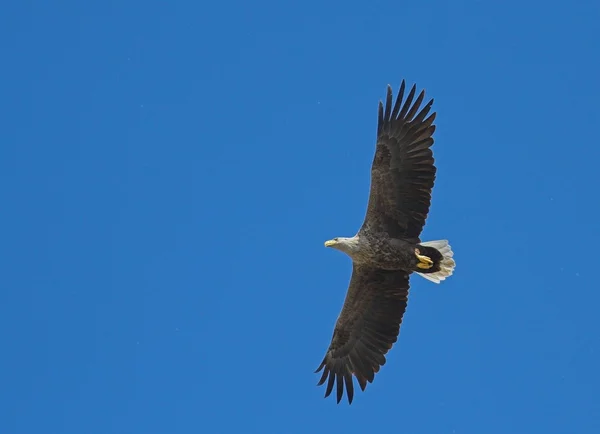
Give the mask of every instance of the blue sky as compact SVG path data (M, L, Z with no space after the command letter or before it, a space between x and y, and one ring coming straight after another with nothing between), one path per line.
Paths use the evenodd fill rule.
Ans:
M598 151L600 5L593 1L559 2L476 1L440 2L241 2L180 1L60 2L11 2L2 6L0 32L2 44L0 187L2 229L0 297L0 432L8 434L353 433L378 432L471 434L600 433L600 341L597 248L599 244ZM458 261L455 275L438 287L415 275L399 340L375 381L349 405L324 398L315 371L323 356L347 289L352 264L344 254L322 247L327 238L353 235L362 222L366 206L379 100L389 82L396 92L402 78L425 89L438 114L434 151L439 172L423 240L449 238Z

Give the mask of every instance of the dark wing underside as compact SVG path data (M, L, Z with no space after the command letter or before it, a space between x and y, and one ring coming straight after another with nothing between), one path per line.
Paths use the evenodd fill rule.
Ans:
M364 391L368 382L372 382L375 374L386 361L385 354L390 350L397 339L403 316L406 309L409 289L409 277L405 272L380 270L369 267L354 265L351 280L344 304L335 326L331 343L321 364L315 372L324 371L318 385L327 383L325 397L329 396L336 384L337 403L341 401L345 385L348 401L352 403L354 392L352 374L356 377L360 388Z
M402 238L414 242L420 242L419 237L428 215L436 171L431 147L433 142L435 112L426 118L433 104L433 98L419 111L420 106L424 98L423 90L412 104L417 86L412 87L403 105L402 102L405 89L405 81L403 80L395 103L392 108L393 96L391 87L388 85L385 109L380 101L379 106L376 150L372 166L370 195L365 219L362 229L371 232L385 232L394 238Z

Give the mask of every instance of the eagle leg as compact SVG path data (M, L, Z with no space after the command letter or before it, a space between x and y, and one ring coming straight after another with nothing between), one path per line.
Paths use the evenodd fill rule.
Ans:
M432 260L428 256L422 255L421 256L419 249L415 249L415 254L419 262L417 263L417 267L421 269L431 269L434 264Z

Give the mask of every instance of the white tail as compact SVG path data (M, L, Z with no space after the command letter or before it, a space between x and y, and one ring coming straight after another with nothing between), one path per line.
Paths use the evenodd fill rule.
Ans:
M443 255L440 265L440 270L434 273L422 273L418 272L416 273L428 280L438 284L453 274L454 269L456 264L453 258L453 252L447 240L437 240L435 241L422 242L421 245L437 249Z

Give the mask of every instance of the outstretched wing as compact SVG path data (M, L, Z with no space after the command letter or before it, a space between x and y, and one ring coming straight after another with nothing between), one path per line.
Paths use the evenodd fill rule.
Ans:
M327 381L325 397L329 396L336 381L337 403L342 399L345 384L348 402L352 403L354 392L352 374L356 377L360 388L364 391L368 382L373 382L374 376L386 362L385 354L390 350L397 339L403 316L406 309L409 289L409 275L401 271L388 271L354 264L351 280L344 304L335 326L330 345L322 362L315 372L324 371L318 385L322 385Z
M422 91L411 106L417 86L412 87L406 99L402 105L406 82L403 80L395 103L392 109L393 96L391 87L388 85L385 109L380 101L379 106L376 150L372 166L370 195L365 220L361 229L373 232L385 232L394 238L402 238L414 242L420 242L419 237L428 215L436 171L433 154L430 148L434 142L432 136L435 130L434 123L436 112L427 117L433 103L433 98L419 111L425 92Z

